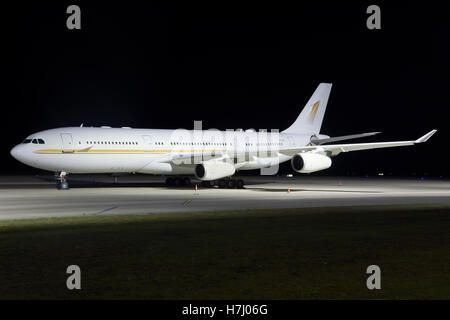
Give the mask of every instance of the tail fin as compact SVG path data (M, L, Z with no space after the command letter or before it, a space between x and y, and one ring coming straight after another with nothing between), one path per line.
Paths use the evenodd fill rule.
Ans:
M320 83L314 93L311 97L294 123L290 127L283 131L283 133L304 133L319 134L321 127L327 104L332 85L333 84L327 83Z

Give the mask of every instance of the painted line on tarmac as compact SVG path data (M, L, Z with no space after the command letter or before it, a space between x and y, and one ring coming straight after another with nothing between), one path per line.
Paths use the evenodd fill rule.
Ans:
M105 209L101 211L95 213L92 215L99 215L108 211L115 209L119 207L117 204L116 206L114 206L110 208Z

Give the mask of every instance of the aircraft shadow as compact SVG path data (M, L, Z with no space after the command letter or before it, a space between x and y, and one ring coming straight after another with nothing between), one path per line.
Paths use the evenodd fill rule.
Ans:
M320 192L327 192L348 193L384 193L380 191L358 190L347 190L325 189L308 189L300 188L302 189L294 188L290 188L290 192L300 192L305 191ZM281 188L251 188L245 187L246 190L255 191L276 192L281 192L285 193L287 192L287 188L279 189Z

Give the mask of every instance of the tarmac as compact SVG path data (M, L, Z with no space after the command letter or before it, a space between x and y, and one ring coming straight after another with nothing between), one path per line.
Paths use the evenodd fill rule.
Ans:
M329 177L319 176L269 177L265 176L241 177L246 182L245 189L201 188L199 182L193 181L192 186L167 188L163 177L135 175L117 178L117 183L113 177L92 176L71 177L69 190L57 190L55 182L49 177L19 176L0 176L0 220L78 216L89 216L119 214L154 214L161 213L224 210L314 207L347 206L404 204L426 204L450 202L450 181L443 179L398 179L386 177ZM200 187L195 192L195 183Z

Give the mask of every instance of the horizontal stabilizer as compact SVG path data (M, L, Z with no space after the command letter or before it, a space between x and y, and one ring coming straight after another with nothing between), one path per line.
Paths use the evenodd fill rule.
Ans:
M333 137L321 139L317 139L311 140L311 144L315 145L319 145L338 141L348 140L353 139L360 138L377 135L378 134L382 132L369 132L371 133L366 133L349 135L343 136Z

